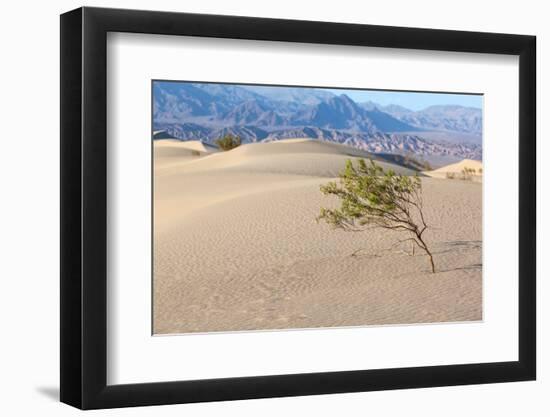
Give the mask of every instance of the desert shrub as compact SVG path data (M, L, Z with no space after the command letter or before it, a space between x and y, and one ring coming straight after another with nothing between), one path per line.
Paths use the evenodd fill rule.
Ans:
M446 172L446 178L449 179L455 179L455 173L451 172Z
M326 195L334 195L340 199L340 208L336 209L321 208L320 213L316 220L323 220L335 228L339 228L348 231L363 231L370 227L380 228L408 233L410 237L399 242L411 241L426 253L429 259L431 271L435 272L433 256L423 236L428 227L425 221L422 206L422 191L420 178L416 175L412 176L399 175L392 170L386 171L372 160L368 164L361 158L356 167L351 160L347 161L345 170L340 173L338 182L330 182L321 186L321 192Z
M460 177L464 180L471 180L473 175L475 175L476 171L474 168L469 168L465 167L462 171L462 177Z
M192 150L191 152L192 156L200 156L201 154L200 152L196 150Z
M215 142L222 150L227 151L228 151L237 147L241 145L241 139L239 136L235 136L230 134L226 134L226 135L216 140Z

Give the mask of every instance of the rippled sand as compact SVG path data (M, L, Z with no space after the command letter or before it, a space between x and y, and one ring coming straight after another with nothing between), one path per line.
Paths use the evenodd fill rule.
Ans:
M207 156L178 158L168 151L156 152L161 142L155 144L154 328L156 334L417 323L482 320L481 239L481 183L429 178L422 179L426 219L432 227L425 234L433 250L438 273L431 275L427 258L418 252L411 257L409 245L385 250L407 235L383 230L353 233L336 230L315 221L321 206L333 206L336 201L319 193L319 186L333 179L348 158L369 155L342 146L307 140L291 140L282 142L245 145L231 151ZM357 256L349 255L360 248L365 249ZM393 168L404 173L411 172L398 167Z

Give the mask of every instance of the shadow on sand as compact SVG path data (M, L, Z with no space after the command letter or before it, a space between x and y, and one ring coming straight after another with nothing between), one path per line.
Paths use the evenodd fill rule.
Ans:
M477 249L481 249L482 245L482 241L478 240L472 240L470 241L455 241L445 242L440 244L441 250L433 251L434 255L437 254L441 254L453 252L458 251L472 250Z

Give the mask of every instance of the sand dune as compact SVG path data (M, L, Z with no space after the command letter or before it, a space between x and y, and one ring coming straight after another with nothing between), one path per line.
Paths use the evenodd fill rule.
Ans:
M182 162L187 162L202 156L208 155L214 153L219 152L219 149L210 145L206 144L201 141L182 141L175 139L161 139L153 141L153 151L154 155L155 167L163 167L180 164Z
M459 176L463 173L464 169L473 169L476 173L472 175L472 179L480 180L482 176L483 165L481 161L473 160L469 159L465 159L461 161L453 164L447 165L432 171L422 172L426 175L436 178L446 178L449 174Z
M155 163L154 189L155 193L155 228L159 231L172 227L175 222L185 219L190 212L227 200L257 193L265 193L281 189L288 189L314 183L316 189L328 178L333 178L344 168L347 160L354 157L373 157L369 153L342 145L308 139L291 139L277 142L246 144L227 152L222 152L201 157L188 156L189 149L171 141L156 141L154 149ZM379 162L385 168L408 174L413 171L389 163Z
M221 170L234 173L273 173L289 175L300 175L322 177L335 177L345 166L346 160L357 158L377 158L370 153L339 144L309 139L290 139L265 143L255 143L243 145L227 152L222 152L195 160L178 168L180 173L211 172ZM380 165L387 169L391 169L404 174L413 174L411 170L390 163L379 161Z
M308 140L287 140L278 142L244 145L231 151L165 164L163 155L156 151L166 145L155 143L154 332L158 334L174 333L320 327L481 320L481 186L477 183L426 178L422 179L427 220L432 227L425 236L433 247L438 274L432 275L425 256L407 254L408 246L385 250L404 235L377 230L361 233L337 231L315 221L321 206L332 206L337 202L321 194L318 187L332 179L349 158L370 156L364 152L324 142ZM360 248L365 249L361 256L353 257L349 254ZM405 173L412 172L389 164L383 165Z
M185 141L181 142L181 146L193 150L200 152L202 154L207 154L220 152L220 149L214 146L201 141L196 140L198 141Z

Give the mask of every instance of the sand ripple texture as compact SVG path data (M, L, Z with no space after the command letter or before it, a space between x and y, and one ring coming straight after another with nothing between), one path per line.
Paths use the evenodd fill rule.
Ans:
M394 242L407 236L400 233L377 230L354 233L335 230L315 220L321 206L334 206L337 202L319 193L319 186L329 181L350 157L363 156L347 153L346 147L330 146L318 142L293 140L274 144L258 144L247 150L246 145L228 152L176 161L165 150L155 158L154 272L153 321L155 334L401 324L482 320L482 226L481 217L482 187L480 183L456 180L423 178L424 206L430 227L425 236L433 248L438 273L431 275L427 258L418 252L412 257L407 243L387 251ZM363 249L357 256L349 256L358 249Z

